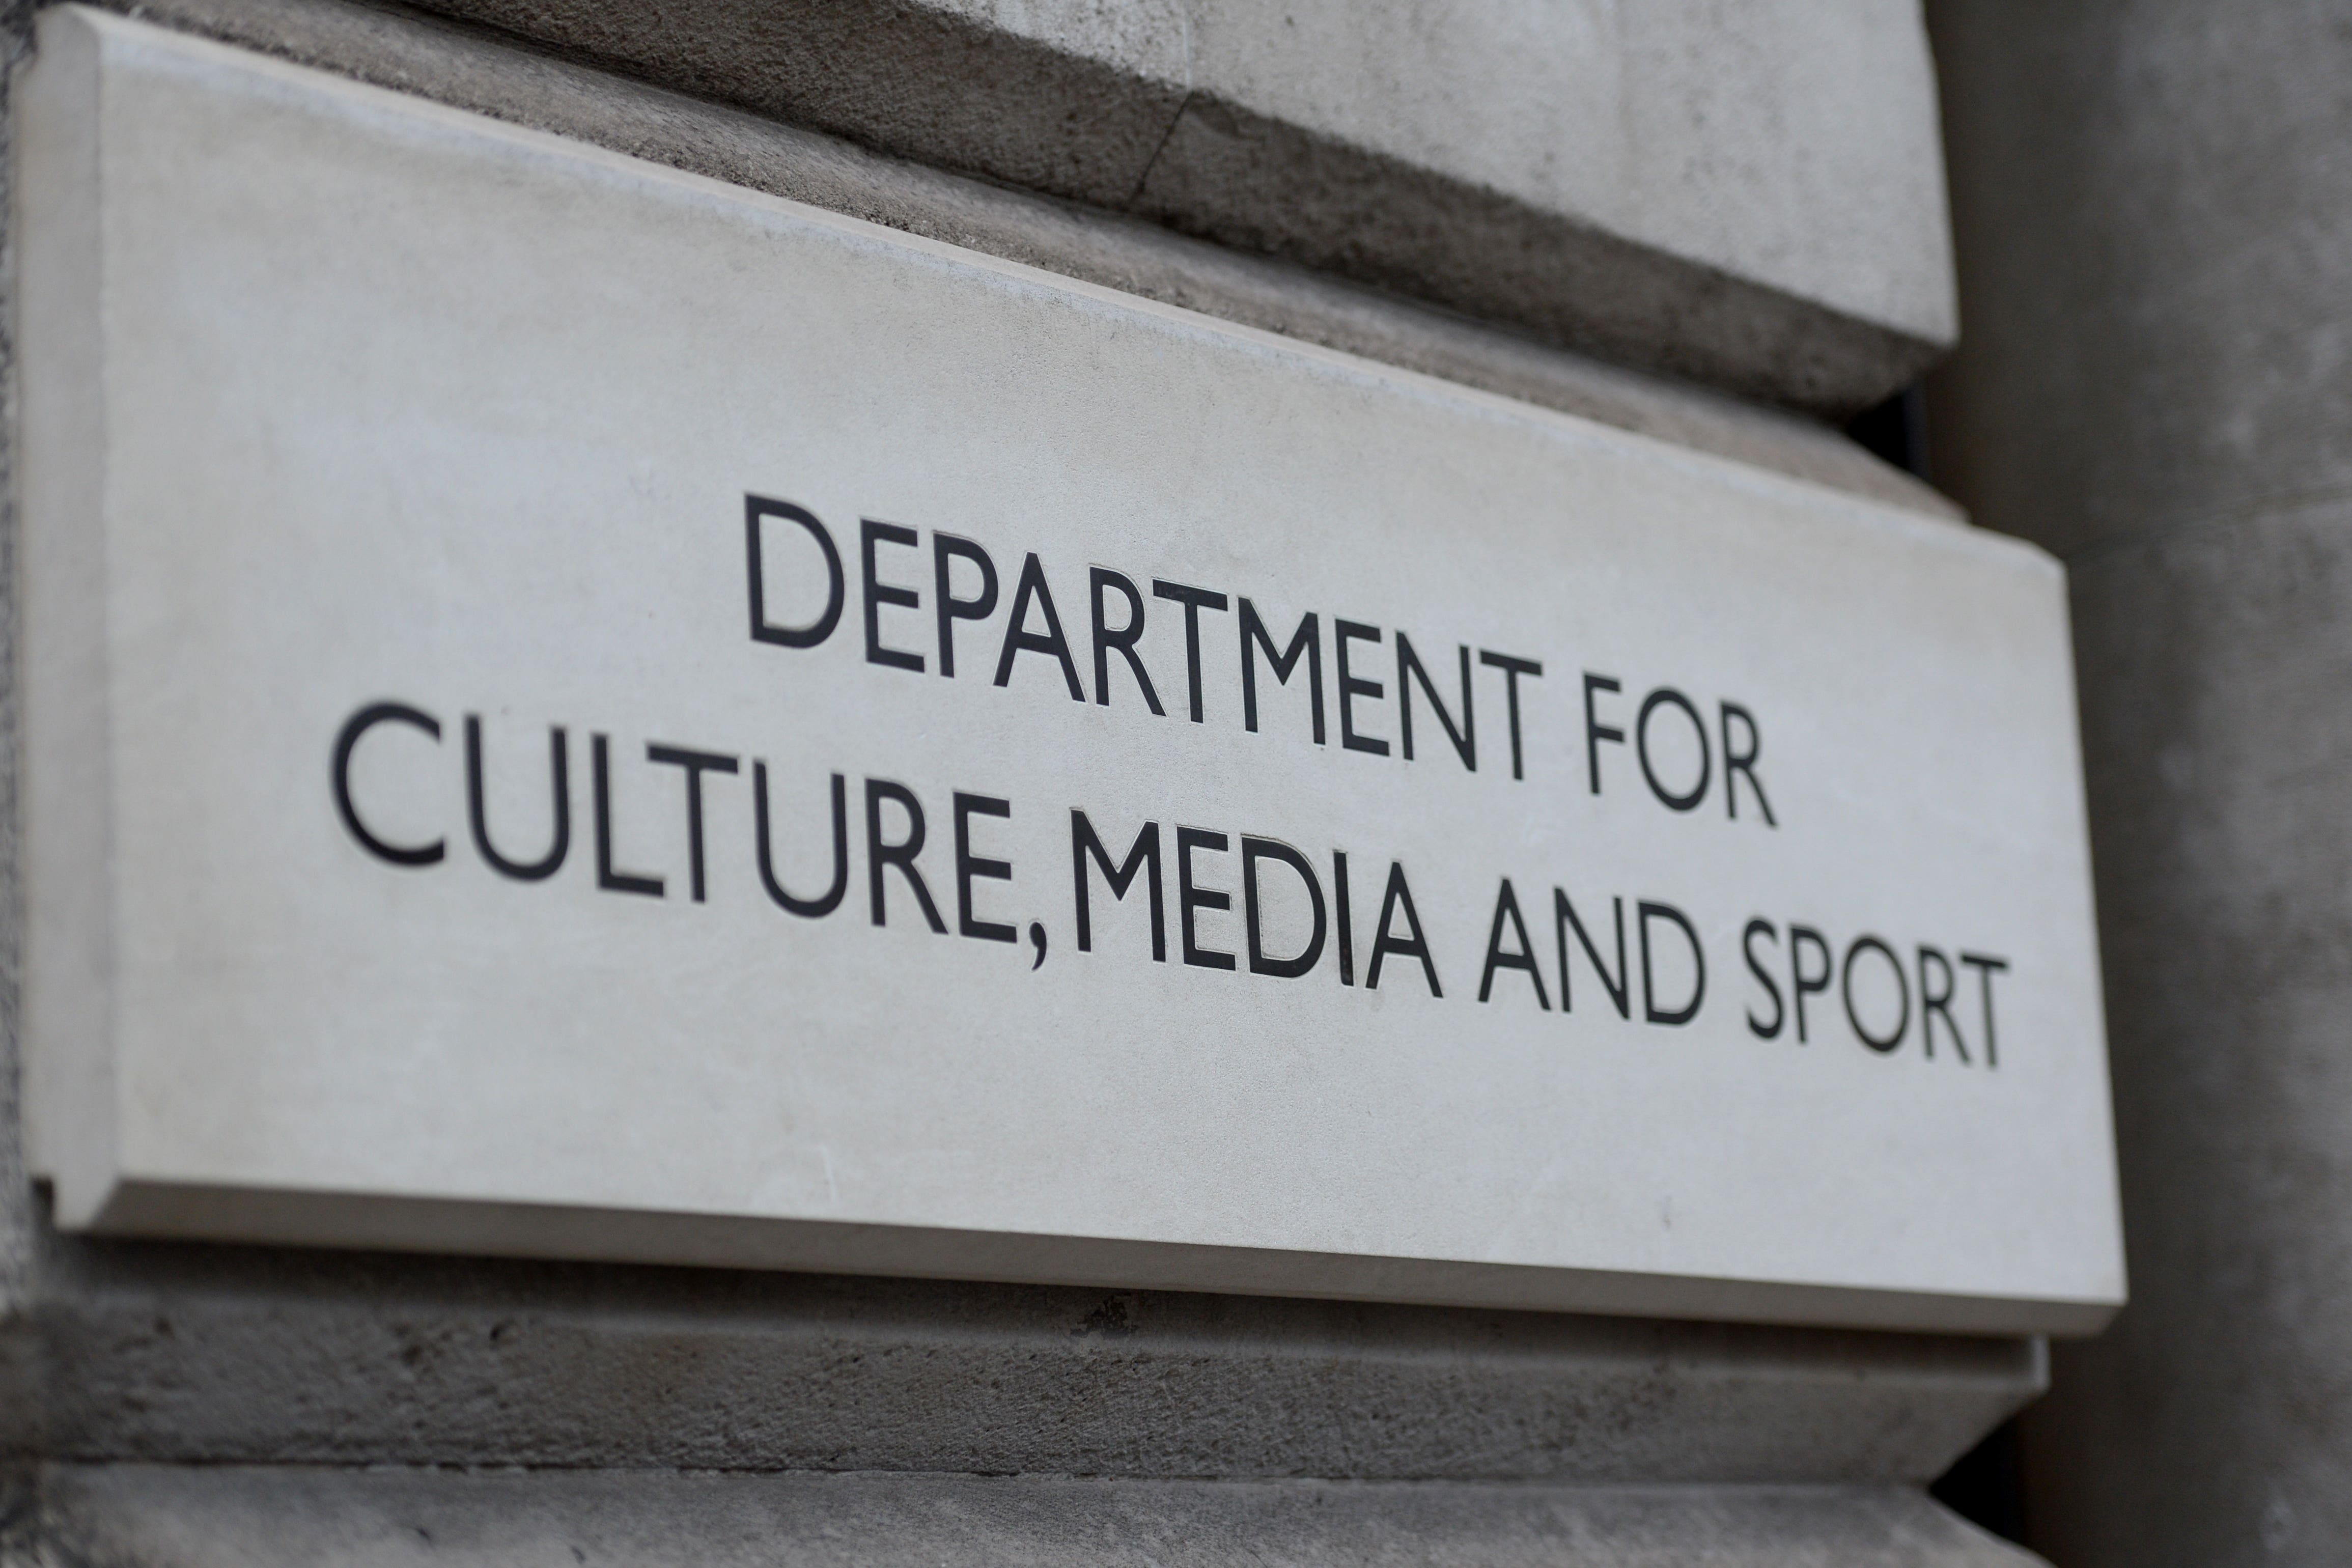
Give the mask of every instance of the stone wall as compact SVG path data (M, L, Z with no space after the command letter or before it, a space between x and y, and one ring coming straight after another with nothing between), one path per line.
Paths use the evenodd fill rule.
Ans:
M2343 696L2352 674L2352 422L2347 422L2347 299L2352 299L2352 166L2344 156L2352 36L2338 7L2298 3L2232 11L2157 4L2090 3L2051 7L1949 0L1932 8L1944 67L1968 344L1933 390L1937 476L1986 523L2042 542L2070 565L2133 1300L2104 1338L2057 1352L2052 1398L2024 1426L2029 1516L2036 1545L2070 1566L2338 1563L2352 1530L2352 1321L2341 1306L2352 1277L2352 1088L2341 1020L2352 986L2344 779L2352 756Z
M1494 1562L1977 1564L2026 1560L1930 1503L1922 1488L2044 1384L2039 1342L1228 1298L98 1241L58 1233L23 1169L12 1068L0 1089L0 1563L166 1563L447 1560L472 1562ZM1954 320L1933 87L1919 17L1901 0L1753 6L1372 6L1137 5L450 4L445 16L328 0L159 0L142 18L1876 497L1949 522L1956 509L1823 424L1906 384L1951 343ZM12 825L1 860L11 954L19 946Z

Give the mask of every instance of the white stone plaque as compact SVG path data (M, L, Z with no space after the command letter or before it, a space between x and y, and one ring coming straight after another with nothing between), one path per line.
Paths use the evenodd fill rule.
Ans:
M2011 1332L2095 1329L2124 1288L2063 574L2032 548L1807 484L102 15L51 9L17 96L29 1135L63 1226L136 1234L1024 1279Z

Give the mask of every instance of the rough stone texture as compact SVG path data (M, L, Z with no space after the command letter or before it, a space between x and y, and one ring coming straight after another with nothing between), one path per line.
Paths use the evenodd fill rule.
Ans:
M2342 88L2352 50L2352 14L2326 0L2293 0L2226 13L2182 0L2110 0L2053 7L1980 0L1940 0L1935 15L1950 101L1954 203L1963 241L1968 348L1939 378L1933 418L1937 478L1994 524L2077 560L2100 541L2232 518L2253 520L2286 507L2352 492L2352 428L2342 405L2352 358L2352 161L2344 140L2352 111Z
M1960 517L1948 500L1814 420L1746 403L1717 392L1544 347L1530 339L1393 300L1288 263L1176 235L1141 220L945 174L829 137L571 64L452 24L339 0L145 0L136 15L463 108L1007 258L1475 386L1947 518Z
M10 433L0 437L0 580L12 587L0 596L0 1468L10 1455L30 1449L37 1408L32 1336L26 1331L37 1234L22 1142L17 1054L22 902L17 837L18 706L16 679L15 430L16 426L14 310L0 310L0 429ZM0 61L13 67L29 47L32 7L13 0L0 8ZM11 203L0 198L0 290L13 298L15 247L5 241L14 218ZM5 112L10 75L0 75L0 192L6 188L14 163L8 149L14 121Z
M1521 1564L1589 1568L2028 1568L2033 1559L1939 1510L1916 1490L1843 1489L1589 1489L1436 1485L1233 1484L1034 1478L352 1472L128 1468L52 1468L41 1479L38 1521L18 1529L27 1560L120 1568L272 1568L272 1564L625 1564L710 1568L759 1564Z
M1934 14L1946 82L1969 346L1932 398L1938 469L1982 520L2059 549L2071 562L2133 1300L2104 1340L2057 1352L2052 1398L2026 1421L2027 1513L2036 1544L2069 1567L2340 1563L2352 1527L2352 1077L2342 1023L2352 996L2352 837L2343 805L2352 753L2344 695L2352 684L2352 15L2314 2L2232 9L2144 0L2057 6L1948 0Z
M2352 999L2352 912L2342 799L2352 760L2343 700L2352 677L2352 505L2339 502L2160 530L2106 546L2076 574L2075 605L2108 973L2125 1205L2132 1250L2134 1301L2103 1342L2062 1350L2062 1399L2026 1427L2030 1518L2042 1547L2068 1564L2339 1563L2352 1531L2352 1321L2343 1308L2352 1274L2352 1073L2341 1022Z
M79 1241L50 1236L27 1354L37 1360L43 1453L78 1459L1102 1472L1140 1476L1544 1479L1572 1481L1880 1482L1927 1480L2041 1387L2042 1352L2029 1342L1159 1294Z
M1277 10L1251 0L1066 0L1020 5L980 0L440 0L431 8L491 25L688 92L835 132L895 153L1160 221L1528 330L1552 342L1795 405L1850 413L1905 384L1949 346L1955 329L1931 73L1913 0L1495 5L1487 0L1390 5L1299 0Z

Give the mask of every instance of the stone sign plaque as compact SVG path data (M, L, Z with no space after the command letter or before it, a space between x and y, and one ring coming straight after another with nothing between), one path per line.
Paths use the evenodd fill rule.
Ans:
M1994 1331L2090 1331L2122 1300L2123 1276L2063 574L2027 546L1583 422L94 13L50 10L17 97L29 1125L61 1226L117 1233L1094 1283Z

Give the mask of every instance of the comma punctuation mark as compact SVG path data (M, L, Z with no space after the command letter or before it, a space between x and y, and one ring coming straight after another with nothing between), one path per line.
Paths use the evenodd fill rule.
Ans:
M1028 936L1036 954L1032 965L1033 972L1041 967L1045 959L1047 949L1047 933L1041 922L1032 921L1028 928Z

